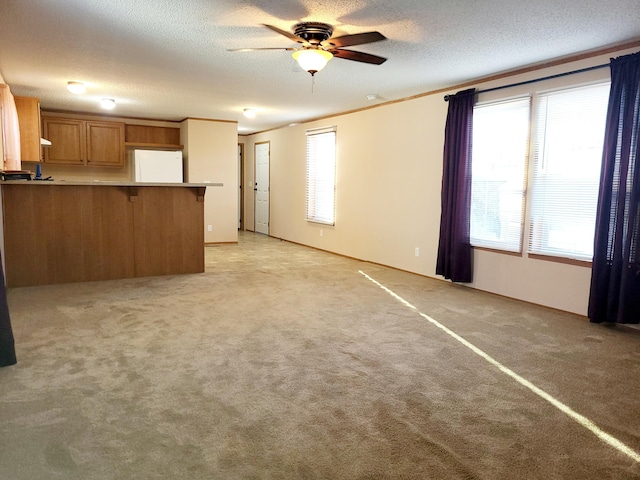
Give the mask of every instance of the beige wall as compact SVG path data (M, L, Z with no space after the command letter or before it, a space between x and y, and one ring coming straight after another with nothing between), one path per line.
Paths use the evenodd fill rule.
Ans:
M443 100L443 92L376 108L245 137L245 184L250 186L253 179L254 143L269 141L271 146L270 173L271 184L270 213L272 236L428 276L435 276L439 226L443 144L447 105ZM474 254L474 288L580 314L586 315L591 268L529 258L476 250ZM337 125L336 224L334 228L305 222L305 129ZM510 97L519 94L608 79L610 71L606 68L587 73L481 95L479 101ZM532 79L596 65L608 63L610 57L630 53L637 49L612 53L477 85L480 89ZM253 225L253 189L245 188L245 217L248 228ZM525 231L525 246L529 234ZM415 257L416 247L421 256Z
M181 142L185 145L184 156L186 164L186 181L190 183L223 183L222 187L208 187L205 198L205 242L210 243L237 242L238 203L237 194L237 149L238 139L236 122L227 122L197 119L186 119L181 124ZM210 224L212 231L207 231Z

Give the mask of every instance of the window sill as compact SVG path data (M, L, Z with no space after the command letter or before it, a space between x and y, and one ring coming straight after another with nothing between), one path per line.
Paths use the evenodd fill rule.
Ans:
M327 226L331 227L335 226L335 222L332 223L323 221L320 220L307 218L306 220L308 223L312 223L314 224Z
M522 256L522 252L516 252L497 249L488 247L476 246L471 246L474 250L490 252L494 253L520 257Z
M537 254L533 254L529 253L527 258L538 260L547 261L585 267L590 269L592 265L592 261L587 261L568 258Z
M529 253L526 257L531 259L559 263L590 268L591 268L593 262L562 257ZM514 252L479 246L472 246L473 250L484 251L499 254L521 257L523 256L522 252Z

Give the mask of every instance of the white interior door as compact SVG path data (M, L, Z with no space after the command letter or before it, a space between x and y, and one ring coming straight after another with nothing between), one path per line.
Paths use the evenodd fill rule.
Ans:
M269 175L270 145L267 141L266 143L259 143L255 145L255 182L254 186L255 198L255 232L269 235Z

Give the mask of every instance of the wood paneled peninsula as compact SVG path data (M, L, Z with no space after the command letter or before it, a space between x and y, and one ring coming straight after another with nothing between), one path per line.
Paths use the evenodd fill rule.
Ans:
M36 181L0 181L3 220L2 225L3 254L7 287L14 287L105 280L148 276L199 273L204 271L204 199L206 188L218 184L164 184L100 182Z

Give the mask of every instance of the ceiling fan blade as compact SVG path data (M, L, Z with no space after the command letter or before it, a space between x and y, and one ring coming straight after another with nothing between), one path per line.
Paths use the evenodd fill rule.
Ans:
M360 62L378 65L384 63L387 59L382 57L366 53L356 51L339 49L331 50L330 51L335 57Z
M247 52L251 51L268 50L275 50L294 51L298 49L291 47L290 48L280 47L268 48L270 47L262 48L254 48L248 47L250 48L245 48L227 49L227 51L234 52Z
M264 26L270 29L275 32L280 34L290 39L295 42L296 42L305 44L309 42L306 42L301 38L297 36L290 32L280 29L277 27L271 25L265 24L261 24Z
M344 47L365 44L384 40L387 38L376 30L371 32L367 32L356 34L340 36L340 37L331 38L322 43L324 46L340 47Z

